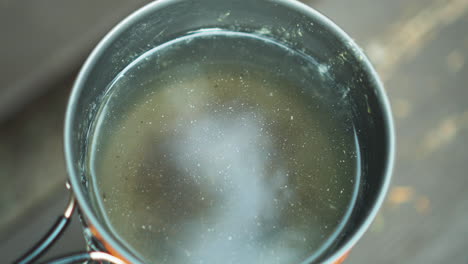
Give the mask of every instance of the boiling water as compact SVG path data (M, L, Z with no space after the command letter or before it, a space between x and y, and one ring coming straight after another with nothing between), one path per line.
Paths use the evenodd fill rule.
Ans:
M300 263L329 242L342 226L351 207L357 182L357 145L349 116L337 98L327 68L310 58L267 39L254 35L213 30L196 32L149 51L126 68L110 85L92 130L88 157L95 202L110 229L138 256L149 263L262 264Z

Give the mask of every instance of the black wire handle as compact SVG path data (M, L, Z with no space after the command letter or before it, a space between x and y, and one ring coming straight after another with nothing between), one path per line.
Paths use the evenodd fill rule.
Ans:
M41 240L34 245L31 249L20 258L13 263L15 264L32 264L44 254L60 237L70 222L71 218L76 206L76 201L72 193L70 193L69 201L63 215L60 216L55 223ZM125 264L127 263L116 257L104 252L82 252L71 254L44 262L41 264L68 264L93 260L96 261L105 261L116 264ZM67 182L66 187L70 190L71 185Z

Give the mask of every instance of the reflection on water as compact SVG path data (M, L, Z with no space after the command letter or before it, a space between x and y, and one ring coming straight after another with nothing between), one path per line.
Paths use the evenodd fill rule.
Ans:
M274 170L270 169L272 165L265 154L274 152L271 136L262 136L261 128L253 116L246 115L230 119L209 119L200 121L194 126L190 127L175 146L176 166L182 168L187 168L191 173L185 175L192 184L200 186L201 197L193 197L202 200L209 209L209 215L200 218L186 223L189 228L186 232L191 234L186 241L189 249L185 253L193 256L193 259L202 259L209 263L223 263L228 255L235 255L236 263L250 263L257 258L258 250L258 238L269 232L274 232L274 223L280 214L281 207L285 207L288 200L292 200L293 193L288 190L287 182L284 176L287 170L281 166L275 166ZM263 246L267 246L274 253L263 257L263 263L276 263L271 259L281 254L283 259L290 259L289 255L296 255L291 249L277 244L271 238L262 240ZM287 233L272 236L291 236L291 239L306 239L302 234ZM204 226L207 230L200 230L199 226ZM187 261L183 258L179 262ZM287 232L285 229L278 232Z
M336 114L325 104L305 91L321 86L317 83L292 81L280 74L284 67L279 64L275 71L262 65L262 57L257 57L254 64L241 54L235 54L240 61L227 63L216 60L217 43L224 40L218 36L218 40L196 39L190 42L190 48L206 47L207 43L214 48L200 60L194 58L183 63L169 63L154 75L165 54L175 51L183 53L189 44L172 47L165 53L156 53L142 60L124 73L114 84L97 121L91 146L90 167L95 179L96 199L107 221L116 234L142 258L151 263L298 263L314 252L333 232L341 221L352 197L356 157L351 124L343 117ZM280 56L295 56L277 47L259 44L258 40L230 39L248 46L263 45L262 49Z

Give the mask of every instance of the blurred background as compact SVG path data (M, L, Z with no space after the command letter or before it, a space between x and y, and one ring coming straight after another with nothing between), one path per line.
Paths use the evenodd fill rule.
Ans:
M468 0L311 0L303 1L328 16L356 40L369 56L384 81L393 109L397 132L397 156L392 185L386 202L370 229L351 253L347 264L376 263L468 263ZM59 0L0 0L0 129L0 254L3 263L9 263L36 241L64 209L67 199L65 188L66 175L62 141L63 120L68 97L74 78L89 52L113 25L147 1L137 0ZM47 256L82 250L84 245L78 219L74 218L70 229Z

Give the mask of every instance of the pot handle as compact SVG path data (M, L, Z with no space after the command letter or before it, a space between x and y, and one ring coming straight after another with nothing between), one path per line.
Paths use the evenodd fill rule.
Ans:
M35 244L28 252L14 262L14 264L31 264L36 263L36 260L40 258L61 236L70 222L72 216L76 206L76 201L72 193L70 191L70 197L66 208L63 214L57 220L42 239ZM85 252L75 253L44 262L40 262L43 264L68 264L87 261L106 261L115 264L127 264L123 260L104 252L92 251L94 252ZM70 190L71 185L67 182L66 187Z

